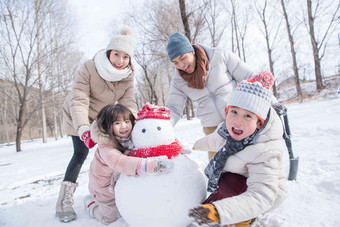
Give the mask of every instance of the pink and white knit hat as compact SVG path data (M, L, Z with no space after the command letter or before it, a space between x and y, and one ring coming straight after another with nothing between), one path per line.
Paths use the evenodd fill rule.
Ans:
M272 74L265 71L253 76L248 80L242 80L239 84L231 94L228 101L228 106L226 110L231 106L236 106L247 110L257 115L262 122L266 119L268 112L271 106L271 98L272 94L269 90L273 84L274 78Z

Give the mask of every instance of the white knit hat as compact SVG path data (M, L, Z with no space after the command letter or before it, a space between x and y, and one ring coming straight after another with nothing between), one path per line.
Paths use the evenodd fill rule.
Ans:
M122 51L126 53L132 58L134 54L135 45L135 41L133 37L133 31L130 27L126 26L125 26L121 28L120 33L112 37L112 38L106 49L107 51L110 50L117 50Z
M230 95L227 108L231 106L236 106L247 110L255 114L262 119L259 119L263 121L266 119L269 110L271 106L271 99L272 93L268 90L271 86L274 81L272 74L268 72L262 72L254 76L250 79L241 81L236 89ZM269 87L266 83L267 82L271 83ZM267 88L262 85L264 83Z

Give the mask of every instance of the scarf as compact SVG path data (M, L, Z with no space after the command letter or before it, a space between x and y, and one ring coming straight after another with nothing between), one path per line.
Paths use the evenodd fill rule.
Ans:
M103 78L105 80L110 82L114 82L119 81L129 76L132 72L132 67L130 66L126 67L125 69L119 70L113 67L113 66L107 57L106 52L105 50L102 50L98 52L94 58L95 66L98 72L99 76Z
M209 67L209 61L207 56L206 53L203 48L197 45L193 45L194 50L195 48L196 62L196 68L193 73L189 74L184 71L177 69L177 70L179 74L184 80L188 82L188 87L198 89L203 89L207 83Z
M165 155L170 159L173 157L174 157L181 153L183 147L182 146L176 138L175 141L168 145L161 145L153 147L143 148L133 149L131 153L130 152L130 156L144 158L151 157L155 157Z
M131 139L131 134L128 138L124 138L116 136L117 141L125 148L129 150L132 150L134 147L133 143Z
M205 174L208 178L208 182L207 191L212 192L212 193L216 191L218 187L218 183L224 167L226 162L229 157L244 149L246 146L250 145L255 144L258 137L259 132L265 127L268 121L269 117L269 112L263 127L260 129L256 129L254 133L240 141L233 140L228 132L226 126L225 120L222 125L218 130L217 133L225 139L226 139L226 143L215 155L210 161L204 171Z

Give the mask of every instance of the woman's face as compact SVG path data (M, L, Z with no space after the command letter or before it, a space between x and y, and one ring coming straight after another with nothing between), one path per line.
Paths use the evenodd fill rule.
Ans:
M196 60L195 53L196 52L192 51L176 57L172 60L172 62L177 69L180 70L184 71L189 74L193 73L195 71L196 65Z
M259 120L255 114L242 108L236 107L237 106L233 106L229 107L226 113L226 125L228 132L233 139L237 141L240 141L245 138L253 134L258 127L259 130L262 126L262 125Z
M119 116L117 120L114 122L113 123L113 131L114 135L123 138L128 138L130 135L132 131L132 122L127 118L123 116Z
M130 59L129 55L122 51L116 50L111 50L109 58L109 60L114 67L118 70L120 70L124 69L129 65Z

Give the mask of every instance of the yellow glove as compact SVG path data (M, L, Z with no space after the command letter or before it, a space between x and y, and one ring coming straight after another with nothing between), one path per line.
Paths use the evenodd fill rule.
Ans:
M214 205L212 204L201 204L199 206L189 210L189 217L193 218L196 223L200 225L205 224L215 224L220 223L220 220L219 215Z

